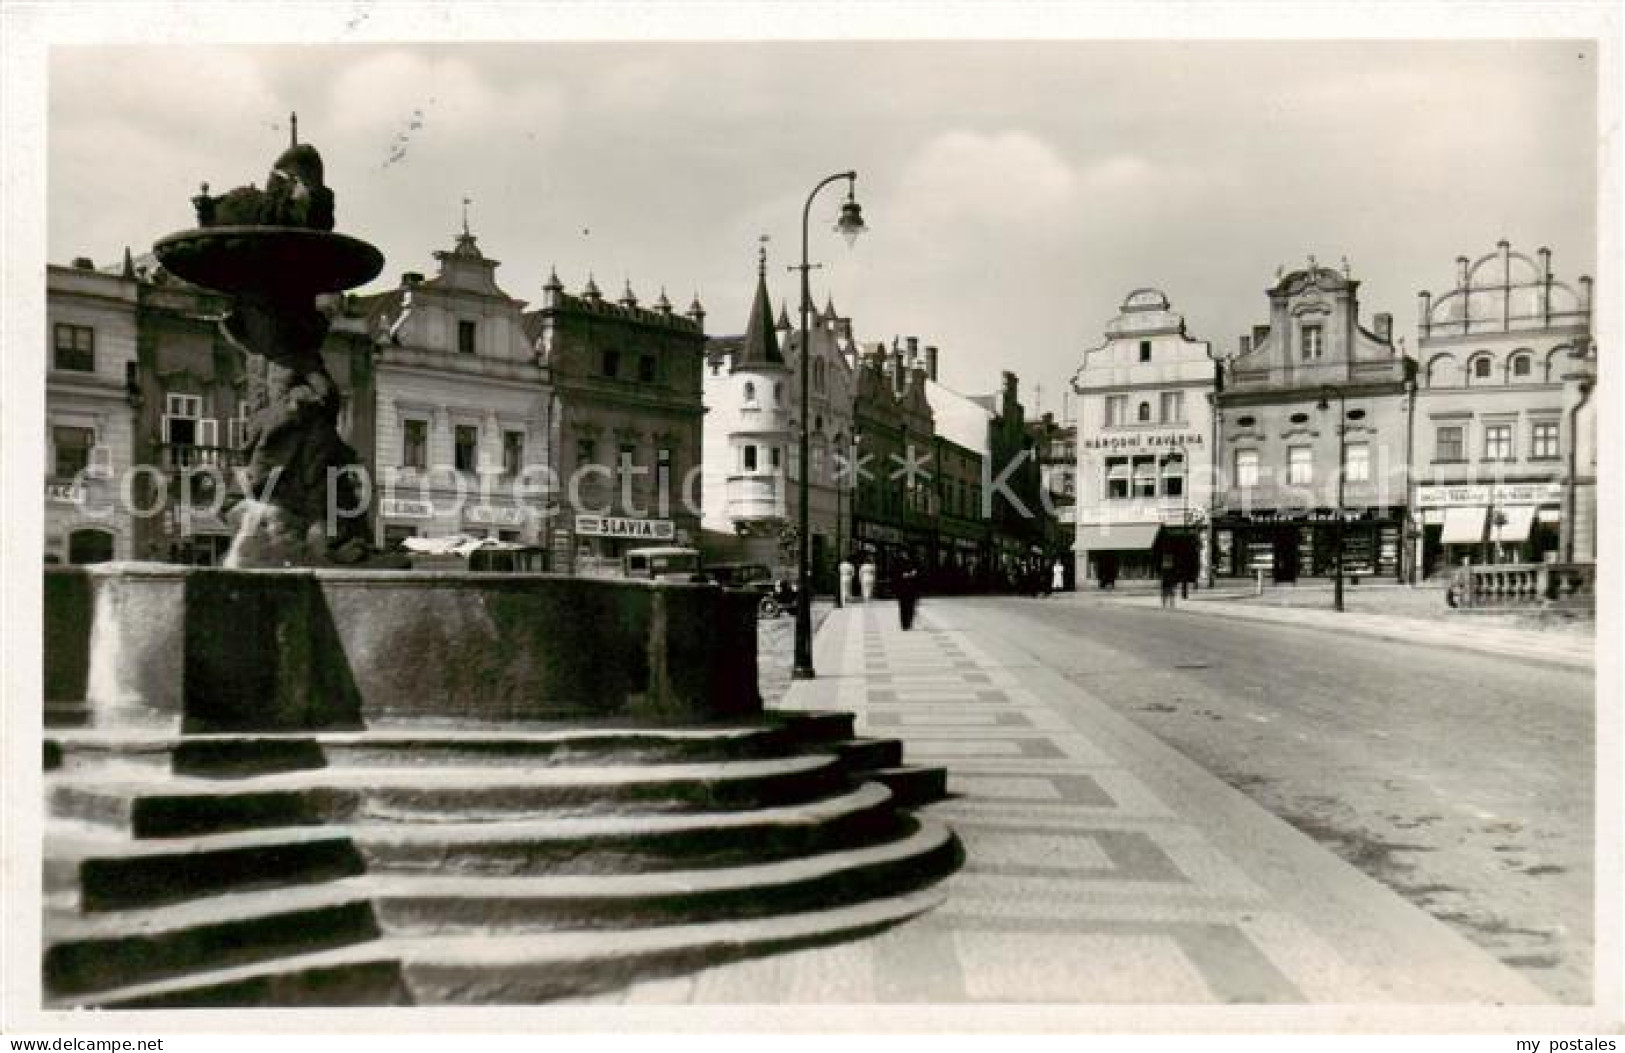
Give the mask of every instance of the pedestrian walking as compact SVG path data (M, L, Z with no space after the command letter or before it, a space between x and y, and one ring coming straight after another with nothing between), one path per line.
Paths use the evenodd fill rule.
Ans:
M893 588L898 602L901 628L905 631L911 630L918 604L920 583L918 571L908 557L903 557L898 562Z
M1056 560L1052 568L1051 587L1051 591L1058 592L1064 590L1065 584L1065 573L1063 564L1060 560Z
M1176 561L1171 553L1162 555L1160 575L1161 604L1164 609L1171 609L1175 608L1177 590L1181 576Z

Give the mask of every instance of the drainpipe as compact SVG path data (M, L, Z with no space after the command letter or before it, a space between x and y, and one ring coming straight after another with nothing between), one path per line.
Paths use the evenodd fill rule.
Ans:
M1579 413L1588 403L1595 383L1583 381L1579 384L1580 398L1569 412L1569 440L1568 477L1565 492L1563 562L1570 565L1575 562L1575 535L1577 508L1578 444L1577 420Z

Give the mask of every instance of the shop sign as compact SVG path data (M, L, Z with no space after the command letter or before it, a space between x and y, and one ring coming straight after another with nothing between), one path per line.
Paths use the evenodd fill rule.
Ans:
M1422 485L1418 487L1418 505L1438 507L1539 504L1560 502L1563 498L1563 485L1559 482L1539 482L1541 483L1458 485Z
M1098 435L1085 438L1081 444L1084 449L1097 450L1121 450L1152 449L1203 445L1203 436L1197 432L1138 432L1118 435Z
M502 526L519 527L525 525L525 514L523 509L516 507L504 507L477 505L465 509L465 519L470 523Z
M623 538L668 541L674 540L676 536L675 523L670 520L642 519L637 518L589 515L576 515L575 520L575 533L580 536Z
M433 504L429 501L386 498L380 502L380 514L386 518L410 518L425 519L432 518L434 514Z
M46 483L45 488L45 494L48 501L63 503L81 504L84 500L85 494L83 487L70 483Z
M1336 509L1294 510L1264 509L1244 514L1237 513L1226 517L1234 521L1260 523L1313 523L1336 522L1340 517ZM1348 509L1340 518L1351 521L1385 518L1383 509Z

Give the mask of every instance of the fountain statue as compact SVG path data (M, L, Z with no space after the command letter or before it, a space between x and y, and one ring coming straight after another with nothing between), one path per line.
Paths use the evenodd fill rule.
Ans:
M234 297L233 309L219 322L222 338L244 356L249 418L239 488L227 510L236 532L225 566L232 568L304 567L364 564L375 555L367 537L366 516L350 513L365 506L356 490L367 480L355 452L340 436L337 426L344 396L322 362L321 347L330 327L329 307L337 294L369 281L382 270L383 256L371 244L334 232L334 196L324 181L322 158L312 145L298 142L296 115L289 148L276 160L263 189L251 185L210 197L207 183L193 200L199 227L160 239L153 250L167 270L195 285Z

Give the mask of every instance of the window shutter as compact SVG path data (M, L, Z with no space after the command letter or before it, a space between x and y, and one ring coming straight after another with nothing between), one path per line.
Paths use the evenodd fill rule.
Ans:
M218 447L218 420L213 418L202 418L197 421L197 445L201 447Z

